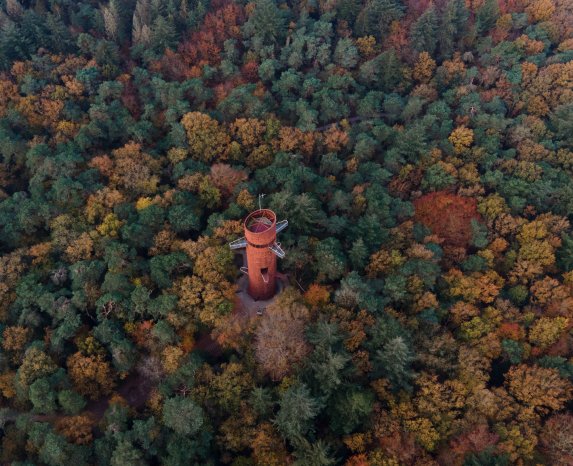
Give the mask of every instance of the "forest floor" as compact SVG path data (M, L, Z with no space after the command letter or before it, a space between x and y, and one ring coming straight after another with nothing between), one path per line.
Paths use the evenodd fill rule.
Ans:
M119 387L116 392L127 402L130 407L137 409L142 408L148 399L155 384L148 378L136 372L127 377ZM103 416L109 405L110 396L91 401L86 407L85 412L90 414L98 422Z

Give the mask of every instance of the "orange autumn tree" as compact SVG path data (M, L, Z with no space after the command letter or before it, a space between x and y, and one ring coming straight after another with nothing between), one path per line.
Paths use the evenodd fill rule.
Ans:
M264 122L255 118L237 118L230 126L230 132L234 139L238 141L241 146L246 149L251 149L261 144L265 135L266 127Z
M561 377L557 369L551 368L544 368L536 365L532 366L527 365L521 365L512 367L508 372L506 379L506 383L510 394L520 402L542 414L555 410L560 410L570 398L572 393L572 386L569 381Z
M113 372L108 362L100 355L84 356L80 351L67 358L68 373L77 391L83 395L95 400L104 395L110 394L115 385L113 378Z
M472 239L472 231L471 220L479 221L481 218L477 211L477 203L475 199L463 197L441 191L427 194L413 201L415 209L415 220L427 227L435 234L444 240L447 245L458 247L467 247Z
M425 52L421 52L415 65L413 71L413 75L414 79L420 82L424 83L428 82L431 78L433 74L436 67L436 62L433 60L428 52L424 51Z
M79 445L86 445L91 443L93 439L93 434L92 430L94 422L88 415L79 415L78 416L64 417L60 418L56 423L56 429L61 434L70 442Z
M328 303L329 302L330 294L329 290L324 286L317 284L313 283L304 294L304 299L307 304L312 308L319 307Z
M143 194L152 194L156 192L159 181L160 162L156 159L142 150L141 144L130 142L112 152L112 157L113 167L110 171L109 176L110 185L120 190L126 195ZM105 170L110 168L103 158L98 162L94 161L94 166L99 169L106 176Z
M5 350L10 351L18 351L22 350L25 346L29 338L31 333L30 329L25 327L19 326L11 326L4 328L3 333L2 346Z
M225 41L229 39L239 39L241 35L241 27L245 19L245 12L243 6L228 0L211 2L209 10L199 28L178 45L176 52L166 48L165 54L159 61L152 64L153 68L159 69L166 75L173 79L182 80L200 76L204 65L216 65L220 63Z

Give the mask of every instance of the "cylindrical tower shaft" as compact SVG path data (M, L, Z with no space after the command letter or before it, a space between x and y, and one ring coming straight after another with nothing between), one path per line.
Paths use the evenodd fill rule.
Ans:
M274 212L268 209L262 209L253 212L246 218L244 224L245 238L247 243L246 250L249 283L248 288L248 294L256 300L264 300L269 299L275 294L276 284L276 255L268 248L276 242L276 216Z

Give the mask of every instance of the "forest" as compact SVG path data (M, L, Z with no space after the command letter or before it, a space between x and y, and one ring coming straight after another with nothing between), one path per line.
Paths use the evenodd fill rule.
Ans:
M18 466L217 466L438 466L573 466L573 0L0 0L0 464ZM290 222L280 239L286 255L278 264L291 283L259 317L238 320L236 295L241 263L228 244L243 234L242 218L261 205Z

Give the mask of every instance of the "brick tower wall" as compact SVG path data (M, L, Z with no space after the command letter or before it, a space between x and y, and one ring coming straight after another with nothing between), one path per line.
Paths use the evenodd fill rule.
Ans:
M276 280L277 260L276 255L267 247L274 243L276 239L276 214L272 211L267 209L263 209L252 212L246 219L244 225L245 237L247 241L246 251L249 282L248 292L251 297L256 300L264 300L269 299L275 294L276 284ZM251 220L259 217L264 217L270 221L271 225L262 231L252 231L248 226ZM268 279L266 284L263 277L263 273Z

